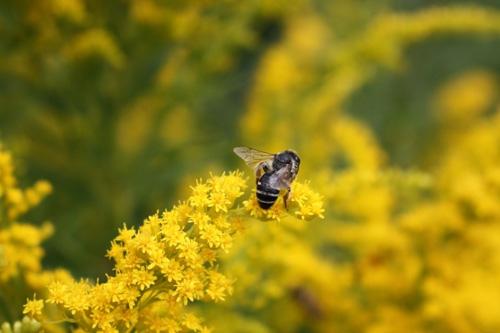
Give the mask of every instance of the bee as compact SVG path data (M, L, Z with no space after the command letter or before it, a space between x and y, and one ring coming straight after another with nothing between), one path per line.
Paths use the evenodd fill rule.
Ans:
M278 198L281 190L285 190L284 200L285 208L287 207L288 198L291 190L291 184L298 174L300 163L300 159L296 152L292 150L287 150L273 154L264 152L246 147L237 147L233 149L234 153L246 162L246 164L254 169L256 176L256 195L259 206L263 209L267 209L271 208Z

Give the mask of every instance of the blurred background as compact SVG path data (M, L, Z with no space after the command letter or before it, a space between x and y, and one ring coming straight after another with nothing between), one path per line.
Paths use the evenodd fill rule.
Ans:
M28 221L52 221L56 232L45 244L44 267L67 267L76 277L103 277L113 266L103 255L122 224L137 225L150 213L170 207L185 196L196 178L244 166L232 152L234 146L245 145L272 152L292 147L302 156L303 166L299 179L311 179L314 188L323 191L327 199L327 220L320 229L310 229L311 239L318 230L335 227L334 219L358 221L378 212L386 204L383 193L368 190L358 212L354 207L363 189L337 178L343 171L356 170L372 175L392 171L383 181L396 184L401 177L392 172L416 172L418 177L433 179L438 189L425 189L412 196L396 192L389 201L406 203L391 205L391 214L409 210L416 200L433 200L461 190L479 198L484 191L453 189L445 185L465 179L450 172L443 155L454 161L480 161L483 147L490 157L490 166L494 169L500 145L489 139L473 141L462 148L460 141L472 127L479 137L488 131L476 126L490 124L490 138L500 130L498 119L500 60L500 2L491 0L477 1L384 0L380 1L262 0L231 1L89 0L3 0L0 4L0 139L14 154L22 183L28 185L39 179L48 179L55 189L45 202L22 218ZM313 246L322 258L343 263L354 260L356 251L347 251L333 238ZM485 215L475 215L474 205L466 204L464 219L496 221L500 197L496 191L489 197ZM475 331L494 332L499 320L492 324L481 317ZM415 307L419 298L412 294L401 306ZM339 187L350 194L339 207ZM273 327L278 331L308 331L300 325L296 329ZM361 329L343 322L343 332ZM369 332L387 332L372 325ZM471 151L467 158L460 155L461 151ZM447 327L444 331L469 331ZM356 250L362 245L348 244ZM339 313L348 312L348 304ZM361 287L354 294L364 294Z

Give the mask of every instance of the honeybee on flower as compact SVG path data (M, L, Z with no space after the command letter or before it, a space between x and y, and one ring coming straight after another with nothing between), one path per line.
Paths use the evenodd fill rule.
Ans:
M285 190L284 201L285 208L287 208L288 199L291 191L291 185L298 173L300 163L300 159L296 152L290 149L273 154L246 147L234 147L233 152L246 162L245 163L254 169L256 176L256 195L258 203L261 208L266 210L272 207L278 198L281 190Z

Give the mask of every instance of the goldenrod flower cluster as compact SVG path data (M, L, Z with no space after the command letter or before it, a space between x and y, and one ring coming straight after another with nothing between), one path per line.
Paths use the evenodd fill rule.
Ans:
M233 272L238 280L233 298L210 314L219 332L229 332L246 327L256 327L256 331L297 331L304 327L314 332L351 331L389 332L393 329L397 331L426 332L430 324L439 332L464 332L499 329L498 310L500 306L496 278L500 272L498 256L498 235L500 231L499 179L500 110L486 116L474 110L466 127L460 131L460 137L453 136L453 145L446 141L436 148L441 154L436 165L426 172L397 169L373 162L367 170L357 164L336 172L318 172L318 179L325 183L326 223L296 224L284 219L278 224L273 223L252 225L231 253L225 258L227 269ZM239 308L252 309L253 316L246 316ZM368 155L359 149L350 153ZM367 146L367 152L381 149ZM224 313L224 321L218 320Z
M35 291L43 294L49 282L55 279L64 280L72 279L65 270L59 269L52 271L42 269L41 260L44 254L41 243L53 234L53 228L51 224L46 222L39 227L19 220L23 214L38 204L45 196L51 192L51 185L46 181L38 181L33 186L26 189L20 188L14 175L15 170L12 155L6 150L0 146L0 300L4 312L0 313L0 319L17 318L20 314L20 307L28 296ZM25 321L14 324L14 331L21 325L25 325ZM1 328L7 332L10 326L6 324Z
M0 283L5 282L14 277L19 277L19 275L24 274L26 279L32 273L39 273L41 270L41 259L44 253L41 247L41 243L53 233L53 227L49 224L45 224L41 227L37 227L29 224L19 223L12 223L14 224L0 230Z
M68 283L54 282L48 286L49 296L45 302L58 305L66 311L69 317L85 330L114 331L139 330L177 332L181 330L203 332L208 330L195 315L186 310L186 305L199 300L221 302L232 292L232 280L220 273L217 267L219 251L227 251L232 245L232 234L236 231L233 219L226 214L243 193L246 183L239 173L232 173L218 177L213 176L207 182L198 182L192 189L192 196L186 201L180 203L171 210L148 217L139 229L123 227L112 243L107 255L115 261L114 274L107 277L105 282L91 283L85 280ZM29 301L25 307L25 311L35 315L40 314L38 301Z
M220 332L229 332L249 326L260 332L280 331L347 332L428 332L454 332L495 331L499 329L497 290L493 283L498 275L498 213L499 115L493 110L498 100L497 85L494 74L482 69L469 71L451 80L438 91L432 112L440 122L438 139L429 150L436 163L423 170L407 170L389 165L385 153L368 127L342 110L346 100L382 66L392 69L404 70L404 50L411 44L429 37L461 33L499 36L498 11L475 7L432 8L412 13L385 13L361 30L357 38L351 36L341 44L333 37L324 33L312 39L307 50L301 50L300 29L327 29L321 16L306 12L301 19L290 20L279 43L267 51L259 65L256 86L252 92L248 110L241 123L245 138L255 146L268 146L271 151L292 142L299 143L296 148L307 162L303 169L320 188L326 203L325 223L306 224L301 231L284 221L279 225L255 226L255 237L244 238L227 260L240 284L235 286L235 294L230 303L212 313L215 321L223 312L231 323L219 322L217 327ZM323 54L328 54L328 73L324 74ZM338 46L329 53L326 40ZM250 317L239 308L254 310Z
M30 208L37 205L51 190L50 184L45 181L39 181L34 186L24 190L19 188L14 173L14 166L11 154L0 146L0 269L0 283L5 283L13 277L18 277L22 273L40 272L41 268L40 261L43 254L43 250L40 246L41 242L51 235L53 231L50 224L44 224L41 228L25 223L21 223L16 220L19 216Z
M106 281L93 284L86 280L65 282L56 281L48 285L49 293L45 303L56 305L63 309L67 320L75 323L84 330L95 330L107 332L132 330L176 332L183 331L205 332L209 329L201 323L201 319L187 308L188 304L198 301L215 302L225 301L233 291L233 280L219 271L221 251L227 253L233 244L233 235L242 228L244 213L241 209L234 209L236 200L245 193L246 181L238 171L220 176L212 176L205 182L198 181L192 188L192 194L186 201L181 202L172 209L148 217L139 229L123 227L113 241L107 255L115 261L114 274L107 276ZM297 183L292 201L298 205L290 211L302 219L320 215L323 211L321 198L306 185ZM41 318L44 301L34 299L25 304L25 313L37 318Z
M10 221L14 220L34 206L38 205L41 200L50 193L52 189L50 184L46 181L38 181L31 187L23 190L18 187L14 174L14 167L11 154L4 150L0 145L0 199L2 203L0 208L4 219Z
M28 315L32 317L38 317L42 315L42 311L44 306L44 304L43 300L40 300L35 298L31 300L28 300L24 307L23 313Z

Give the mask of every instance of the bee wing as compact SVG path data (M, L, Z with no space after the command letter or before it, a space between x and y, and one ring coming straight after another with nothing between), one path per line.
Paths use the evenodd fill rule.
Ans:
M273 160L275 155L273 154L261 151L246 147L235 147L233 150L235 154L245 161L245 163L256 171L257 171L261 163L271 161Z

